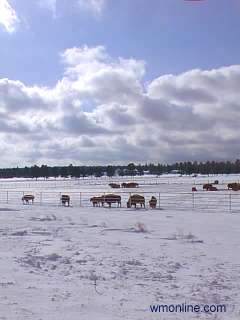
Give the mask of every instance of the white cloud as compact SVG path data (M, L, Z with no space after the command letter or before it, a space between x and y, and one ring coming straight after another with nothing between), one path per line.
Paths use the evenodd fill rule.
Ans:
M66 50L61 54L63 62L67 65L74 67L76 69L77 65L79 67L77 71L78 72L79 72L79 68L84 69L88 68L92 68L93 65L98 68L102 60L103 62L110 59L110 58L106 52L105 48L103 46L89 47L85 45L84 46L77 48L79 47L74 47Z
M78 0L80 7L86 10L89 10L96 14L101 14L101 13L105 6L106 2L106 0Z
M7 0L0 0L0 22L6 30L7 32L11 33L15 31L17 26L18 25L20 21L15 10L13 9Z
M53 16L56 16L56 10L57 0L38 0L39 2L39 4L40 6L49 10L52 12Z
M106 0L71 0L71 3L70 3L75 9L75 6L77 6L82 10L90 12L94 14L95 15L99 16L102 12L106 4ZM40 6L49 10L53 13L53 16L56 16L57 12L57 4L61 2L57 0L38 0L38 2Z
M0 135L5 156L11 158L11 149L15 150L14 156L20 165L28 161L35 162L61 163L65 162L97 162L162 161L195 160L239 158L238 147L238 132L240 113L240 91L238 87L240 76L240 66L236 65L212 70L193 70L177 75L167 75L156 78L148 84L143 83L145 68L145 61L110 57L103 46L91 47L85 46L67 49L60 55L65 68L64 75L53 88L25 86L22 82L5 79L0 79ZM25 148L21 148L24 140Z

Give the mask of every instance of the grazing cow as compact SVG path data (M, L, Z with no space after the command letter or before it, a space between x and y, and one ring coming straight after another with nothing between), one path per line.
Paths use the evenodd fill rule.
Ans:
M196 192L197 190L197 188L196 187L192 187L192 192Z
M231 190L236 191L240 190L240 184L238 183L230 183L226 186L228 186L228 189L233 189Z
M203 189L208 191L212 186L212 184L208 183L203 185Z
M22 198L23 205L24 204L29 204L29 201L31 201L33 205L34 199L35 198L34 195L24 195Z
M208 189L208 191L218 191L218 189L216 187L212 186L211 185Z
M139 184L134 182L125 183L125 182L121 184L122 188L135 188L139 187Z
M68 195L61 195L61 202L64 207L67 203L68 207L70 204L70 196Z
M156 197L152 196L149 202L149 206L153 209L154 208L156 208L157 202L157 201Z
M111 183L108 185L112 188L120 188L120 184L112 183Z
M111 207L112 203L117 203L118 207L120 206L121 208L121 196L113 194L107 194L103 196L102 195L103 201L103 202L108 204L109 207Z
M103 196L97 196L90 198L90 202L92 202L93 206L94 207L102 205L103 207L104 203Z
M127 187L130 188L135 188L139 187L139 184L134 182L131 182L127 184Z
M140 204L140 206L145 208L145 198L143 196L136 194L131 196L130 196L128 201L127 203L127 207L130 208L133 206L135 206L136 209L137 204Z
M232 186L232 190L235 191L239 191L240 189L240 184L238 183L236 183L236 184Z

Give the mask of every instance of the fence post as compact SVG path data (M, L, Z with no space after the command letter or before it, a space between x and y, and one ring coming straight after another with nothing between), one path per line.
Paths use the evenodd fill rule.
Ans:
M160 207L160 191L159 193L159 209Z
M232 201L231 192L229 195L229 210L231 214L232 208Z
M82 207L82 193L80 191L80 207Z

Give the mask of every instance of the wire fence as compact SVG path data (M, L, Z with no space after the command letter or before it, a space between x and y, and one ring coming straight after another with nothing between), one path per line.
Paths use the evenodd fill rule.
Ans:
M239 175L238 178L229 176L203 177L199 177L197 178L189 176L177 177L134 177L127 176L123 177L109 177L93 178L95 177L77 178L55 179L51 178L47 179L37 179L39 180L31 179L24 179L0 180L0 189L30 189L30 188L39 190L44 189L44 190L48 189L50 190L58 188L59 189L66 189L77 188L80 186L106 186L110 183L122 184L123 182L127 182L132 181L137 182L139 186L156 185L194 185L198 186L202 185L206 183L214 183L217 179L220 186L226 186L230 182L240 182Z
M105 207L118 207L120 203L120 208L135 207L140 207L162 209L187 210L209 210L231 212L240 212L240 193L231 191L227 192L215 191L188 192L177 193L155 192L116 192L112 193L106 192L102 193L86 192L71 192L29 191L18 191L6 190L4 191L0 191L0 203L13 204L17 205L22 204L52 206L68 205L68 203L62 201L62 196L67 194L69 197L69 205L73 207L90 207L94 206ZM29 200L23 201L26 195L34 195L34 201ZM153 196L155 198L154 202L150 202ZM144 199L144 206L143 203L143 197Z

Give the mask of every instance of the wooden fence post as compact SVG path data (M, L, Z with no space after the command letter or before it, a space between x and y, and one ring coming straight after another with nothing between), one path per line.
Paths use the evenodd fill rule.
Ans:
M229 195L229 210L231 214L232 211L232 201L231 192Z

